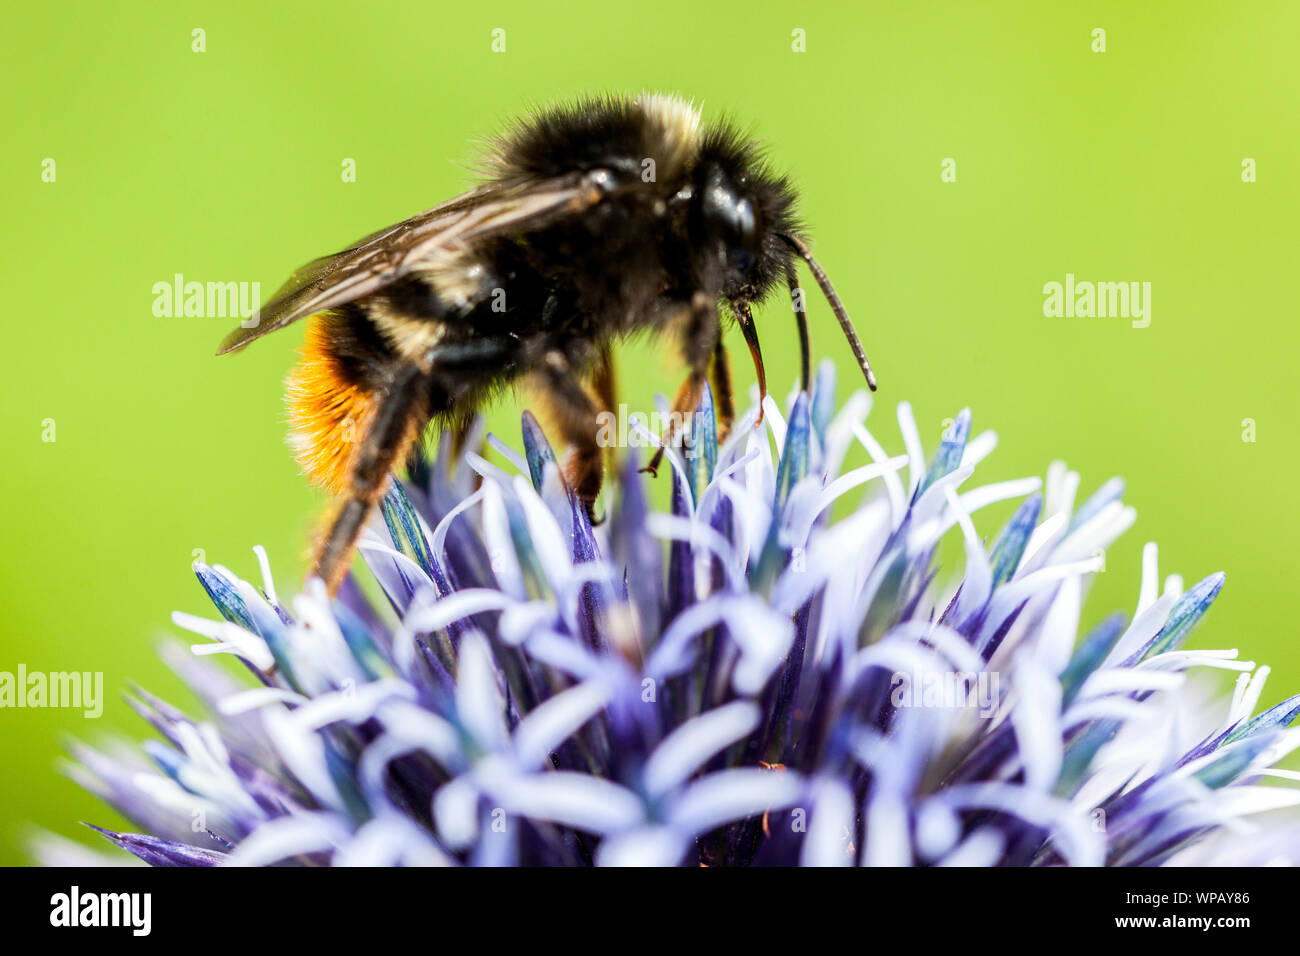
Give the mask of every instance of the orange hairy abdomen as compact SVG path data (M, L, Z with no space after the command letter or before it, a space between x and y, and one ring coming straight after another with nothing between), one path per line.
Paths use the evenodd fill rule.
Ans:
M290 439L298 461L312 482L336 494L347 488L353 460L374 408L374 396L349 379L330 345L327 327L329 315L317 315L309 320L299 363L286 381L286 393L291 430Z

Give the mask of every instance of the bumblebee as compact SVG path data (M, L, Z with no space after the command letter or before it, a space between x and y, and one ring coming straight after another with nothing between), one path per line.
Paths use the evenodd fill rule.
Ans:
M519 379L529 380L550 406L559 435L568 445L562 474L592 516L604 475L596 418L615 407L612 347L628 335L679 329L686 376L673 402L674 422L694 409L711 374L722 429L734 421L734 403L720 323L726 312L739 324L765 389L761 353L751 311L783 281L791 293L800 334L804 388L809 374L808 334L794 262L804 261L839 321L870 388L877 384L843 304L806 244L791 181L768 168L757 145L725 121L705 125L694 106L674 96L602 96L550 108L518 122L489 143L480 184L465 194L298 269L252 319L223 340L218 354L237 351L269 332L308 317L301 361L286 383L292 442L307 476L337 497L327 528L316 547L314 569L334 594L346 574L361 530L384 490L389 472L407 459L428 423L459 431L490 396Z

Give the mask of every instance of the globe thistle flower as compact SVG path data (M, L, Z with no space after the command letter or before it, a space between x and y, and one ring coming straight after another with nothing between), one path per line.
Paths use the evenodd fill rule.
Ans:
M687 457L671 449L672 510L653 512L633 452L612 480L608 520L596 529L566 490L542 429L525 413L522 455L489 435L512 471L471 452L456 462L446 446L389 491L359 548L377 585L350 578L334 601L317 581L286 601L276 591L260 548L261 588L220 567L195 566L221 620L174 614L175 623L206 640L171 661L209 710L199 721L140 689L131 703L162 738L119 754L76 745L74 776L135 822L140 832L103 834L149 864L804 865L1146 865L1166 863L1207 835L1252 833L1250 815L1297 804L1297 791L1265 781L1298 777L1273 765L1298 745L1299 695L1256 714L1267 671L1229 650L1186 650L1184 644L1225 583L1216 573L1185 589L1177 575L1158 581L1156 546L1146 545L1136 609L1078 635L1082 598L1109 545L1135 521L1116 478L1076 505L1079 476L1058 463L1038 477L968 488L997 436L971 433L970 411L959 413L928 460L909 406L896 410L905 454L891 457L866 423L870 396L856 393L836 412L831 368L822 367L811 395L798 393L785 416L769 397L719 442L709 393L688 426ZM1187 715L1188 672L1202 667L1236 672L1235 693L1214 725L1197 727L1209 708ZM980 510L1007 499L1021 503L989 547L975 527ZM965 550L962 574L943 578L935 554L950 533ZM249 673L241 681L211 658L233 654ZM865 449L869 464L841 470L852 447ZM75 857L61 844L46 856Z

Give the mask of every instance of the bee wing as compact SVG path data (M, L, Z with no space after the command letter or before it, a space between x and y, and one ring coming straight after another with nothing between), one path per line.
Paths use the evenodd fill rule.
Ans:
M593 206L608 193L608 175L600 169L517 185L486 185L371 235L340 252L313 261L298 269L247 324L224 338L217 354L238 351L254 340L299 319L358 299L401 278L439 251L491 236L525 231Z

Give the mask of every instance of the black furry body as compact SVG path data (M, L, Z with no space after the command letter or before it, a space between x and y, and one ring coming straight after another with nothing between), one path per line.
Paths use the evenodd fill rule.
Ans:
M700 199L713 180L749 195L771 232L795 232L793 191L786 180L770 176L756 160L753 146L725 127L702 131L699 152L690 168L670 169L671 178L661 178L662 165L656 160L655 181L643 181L644 161L664 154L665 146L626 100L609 100L537 117L502 146L502 156L510 165L503 182L558 178L576 171L609 170L614 180L613 195L576 215L520 233L494 237L475 248L472 257L481 271L469 309L441 297L436 282L411 274L384 289L384 294L348 304L340 311L349 332L340 338L340 350L356 351L358 385L380 388L400 355L392 342L374 329L371 310L440 325L442 336L430 354L434 368L428 410L432 417L473 413L482 394L541 367L547 354L558 349L579 374L588 374L599 351L636 332L658 333L689 309L693 295L701 291L714 298L760 302L783 276L791 258L791 250L776 238L758 239L756 249L732 248L700 209Z

